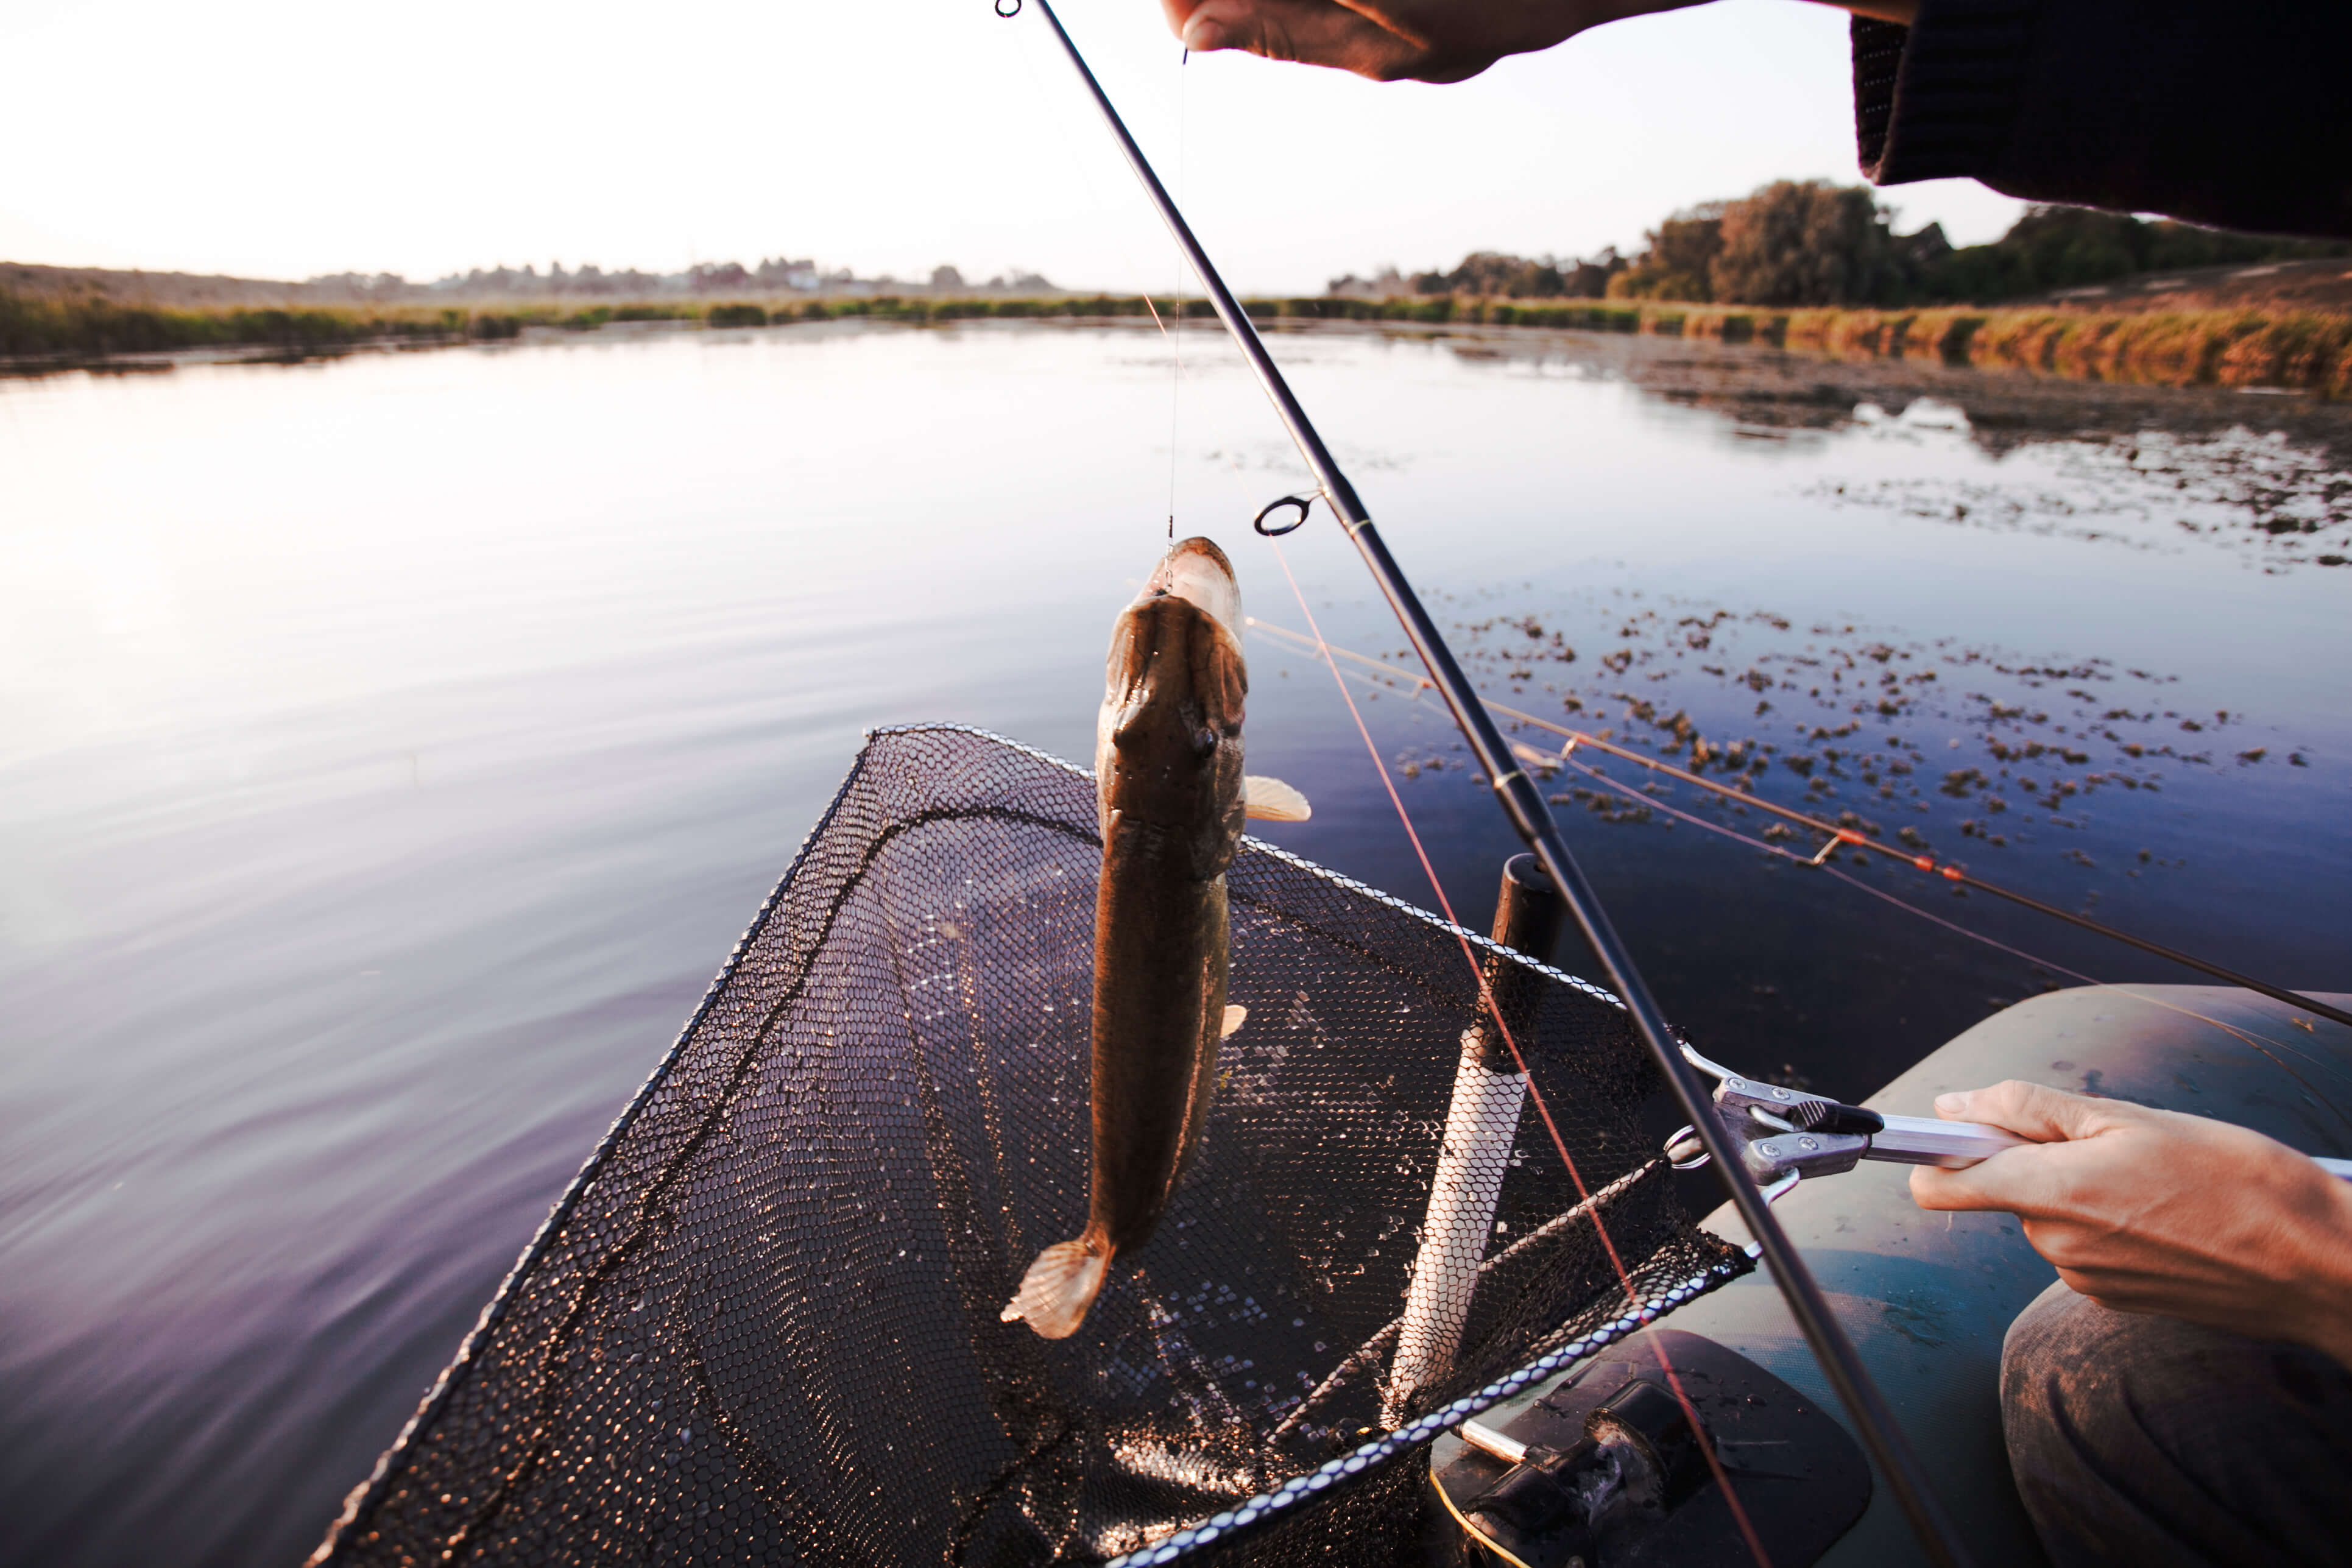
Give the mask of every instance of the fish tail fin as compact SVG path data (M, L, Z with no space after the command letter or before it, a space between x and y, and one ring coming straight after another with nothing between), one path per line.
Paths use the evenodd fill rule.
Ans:
M1030 1266L1013 1300L1003 1308L999 1318L1005 1322L1025 1321L1039 1336L1053 1340L1066 1339L1077 1331L1104 1283L1112 1248L1098 1243L1090 1235L1046 1247Z

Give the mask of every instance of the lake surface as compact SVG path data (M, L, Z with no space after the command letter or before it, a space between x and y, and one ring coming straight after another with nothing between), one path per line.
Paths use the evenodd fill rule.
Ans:
M952 719L1080 759L1089 756L1106 632L1176 525L1233 551L1252 615L1304 626L1280 563L1246 520L1305 476L1234 355L1205 330L1172 345L1142 328L992 326L599 334L499 347L0 382L0 1564L293 1563L394 1435L582 1159L658 1057L832 794L869 724ZM2351 426L2300 399L2146 393L1571 334L1315 332L1276 339L1300 392L1490 693L1654 754L1768 757L1756 793L1917 842L1987 878L2291 986L2352 988L2352 566ZM1765 853L1765 816L1689 790L1635 801L1566 769L1553 782L1567 832L1671 1016L1718 1060L1858 1096L1996 1007L2053 984L2194 976L1882 859L1831 878ZM1250 762L1309 795L1315 818L1264 836L1421 904L1432 897L1327 668L1268 630L1253 634ZM1484 925L1510 839L1433 704L1358 681L1361 709L1464 920ZM1399 635L1321 511L1285 555L1330 640L1398 666Z

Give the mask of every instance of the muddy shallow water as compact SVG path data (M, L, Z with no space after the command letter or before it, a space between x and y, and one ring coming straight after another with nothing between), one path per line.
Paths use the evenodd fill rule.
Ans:
M1179 396L1166 342L1140 328L985 326L599 335L506 347L0 383L0 1563L294 1562L404 1419L596 1136L665 1047L875 723L950 718L1087 756L1106 629L1176 522L1232 547L1254 616L1302 628L1282 567L1245 519L1304 476L1234 358L1188 333ZM1496 698L1787 804L2289 985L2352 987L2351 647L2352 420L2306 399L2136 390L1607 336L1314 331L1275 343L1402 559ZM2184 978L2154 961L1876 858L1827 874L1770 856L1763 815L1612 762L1551 781L1568 834L1675 1023L1718 1059L1859 1095L1993 1008L2053 983ZM1312 796L1316 817L1265 837L1421 903L1431 897L1328 670L1270 629L1253 636L1250 762ZM1361 710L1464 918L1484 923L1509 838L1432 703L1359 681ZM1398 667L1399 640L1339 535L1318 518L1284 555L1331 640Z

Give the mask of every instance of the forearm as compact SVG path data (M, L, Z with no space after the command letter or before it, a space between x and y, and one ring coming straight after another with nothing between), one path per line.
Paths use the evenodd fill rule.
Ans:
M1864 172L1881 184L1964 175L2027 199L2163 213L2231 227L2352 235L2352 115L2346 112L2340 67L2352 49L2352 8L2336 0L2281 0L2253 10L2209 0L1917 0L1907 28L1866 0L1853 27L1857 127Z

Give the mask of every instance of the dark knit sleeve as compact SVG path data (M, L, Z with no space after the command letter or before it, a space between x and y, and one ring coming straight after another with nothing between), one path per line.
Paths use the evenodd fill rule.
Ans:
M1858 17L1851 25L1857 138L1863 173L1879 184L1964 175L2023 199L2160 213L2197 222L2261 231L2352 237L2352 0L2274 0L2260 7L2205 0L1924 0L1911 27Z

